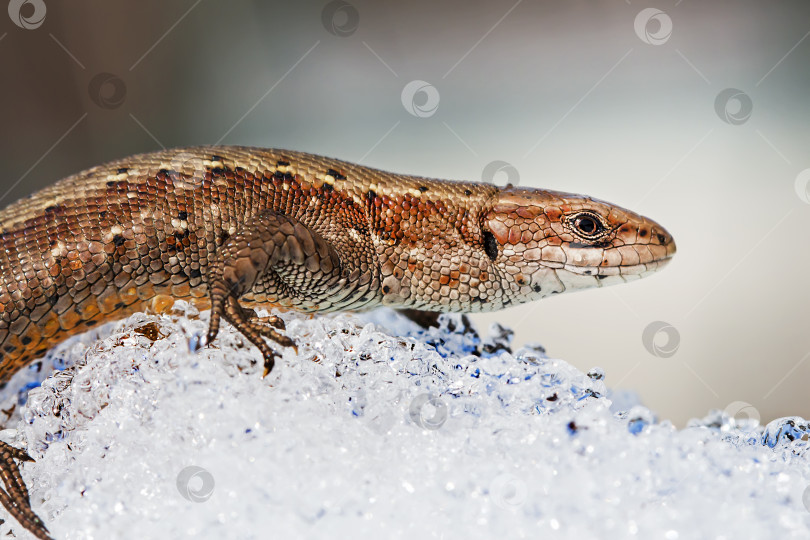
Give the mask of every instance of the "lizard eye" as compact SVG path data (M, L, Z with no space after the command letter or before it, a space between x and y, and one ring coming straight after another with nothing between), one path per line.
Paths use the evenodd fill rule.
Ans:
M587 237L594 237L600 235L605 229L600 220L595 215L588 213L582 213L575 216L571 221L573 226L580 235Z

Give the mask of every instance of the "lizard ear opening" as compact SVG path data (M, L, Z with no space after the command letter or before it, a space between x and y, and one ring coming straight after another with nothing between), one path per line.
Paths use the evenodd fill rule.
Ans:
M483 244L484 250L488 257L494 262L498 255L498 244L496 239L492 232L488 231L483 231Z

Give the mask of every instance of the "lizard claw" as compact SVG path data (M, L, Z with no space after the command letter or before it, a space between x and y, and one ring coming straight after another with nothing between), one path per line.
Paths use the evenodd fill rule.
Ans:
M289 337L276 331L275 328L281 329L285 328L283 320L276 316L258 317L252 309L243 308L239 303L235 295L231 294L227 298L215 300L212 304L212 310L207 340L209 345L217 335L220 318L224 318L238 330L246 339L259 348L264 358L264 377L272 371L278 354L271 348L265 340L266 338L284 347L291 347L297 352L297 344Z

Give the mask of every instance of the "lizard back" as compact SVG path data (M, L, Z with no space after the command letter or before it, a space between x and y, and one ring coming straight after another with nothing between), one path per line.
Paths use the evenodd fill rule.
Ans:
M173 298L189 299L202 308L208 307L206 270L220 244L236 231L244 219L268 208L290 216L319 234L338 250L349 272L338 302L291 297L258 285L241 299L248 303L283 306L305 311L368 308L382 303L432 308L439 291L431 284L451 280L446 268L449 255L462 256L465 265L480 263L480 212L498 188L487 184L458 183L394 174L333 159L285 150L217 146L174 149L127 157L74 174L17 202L0 211L0 369L0 382L68 336L149 307L159 309ZM449 301L438 308L461 310L461 303ZM458 270L452 279L459 285Z

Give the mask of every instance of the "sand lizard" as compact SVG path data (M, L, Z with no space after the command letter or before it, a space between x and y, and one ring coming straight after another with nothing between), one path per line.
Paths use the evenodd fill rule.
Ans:
M257 318L250 306L277 306L306 312L368 309L379 305L436 312L492 311L561 292L628 281L656 271L676 252L672 236L657 223L617 206L587 197L547 190L471 182L452 182L390 173L334 159L292 151L230 146L214 146L168 150L128 157L75 174L0 211L0 383L67 337L173 299L185 299L211 311L207 343L214 342L223 317L261 351L267 374L278 355L270 345L294 346L278 317ZM50 538L46 528L32 508L15 460L31 460L25 452L0 442L0 471L7 490L0 489L0 503L37 538Z

